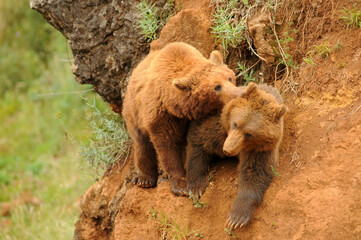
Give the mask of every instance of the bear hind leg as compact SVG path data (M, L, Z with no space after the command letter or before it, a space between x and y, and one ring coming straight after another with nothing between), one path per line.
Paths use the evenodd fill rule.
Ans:
M152 143L149 141L149 137L145 135L138 130L137 137L134 141L134 152L135 162L136 166L139 171L139 176L134 177L133 180L134 184L144 188L151 188L157 186L158 172L158 166L157 162L156 153Z
M173 193L177 196L183 195L187 195L188 191L187 193L185 178L185 172L182 159L184 155L182 151L186 150L185 149L185 144L179 142L175 142L174 144L156 139L159 141L152 141L159 144L155 144L156 151L160 162L162 167L165 171L170 177L171 189Z
M209 165L212 155L207 153L201 146L195 146L187 146L187 190L192 193L196 198L200 197L204 192L208 186L208 180L207 178Z

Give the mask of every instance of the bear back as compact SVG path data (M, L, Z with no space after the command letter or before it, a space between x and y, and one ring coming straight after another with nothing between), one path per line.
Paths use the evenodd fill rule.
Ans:
M210 58L206 59L197 49L188 44L179 42L169 44L161 50L153 51L147 57L134 71L130 80L128 87L132 95L131 99L139 106L139 112L151 119L155 119L158 114L163 112L167 112L179 118L195 119L199 119L212 113L221 110L225 103L237 96L240 92L235 85L235 76L233 71L226 66L223 62L222 56L216 51L212 52Z

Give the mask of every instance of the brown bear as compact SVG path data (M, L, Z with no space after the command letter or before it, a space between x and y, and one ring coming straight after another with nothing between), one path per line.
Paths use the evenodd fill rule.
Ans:
M273 170L278 166L278 150L283 134L283 115L287 111L287 107L282 104L282 99L279 93L275 88L265 85L257 85L251 82L243 94L227 103L223 109L221 115L213 115L202 120L192 121L190 125L187 137L187 155L186 159L187 177L187 188L195 197L200 197L208 185L207 177L208 173L209 163L213 155L217 155L222 157L229 156L238 156L239 160L239 170L240 177L238 185L238 193L228 217L227 223L230 228L247 225L252 216L254 209L261 201L274 176Z
M130 78L123 106L122 114L134 145L134 156L136 166L140 175L133 179L135 183L141 187L156 187L158 175L158 168L157 157L163 170L169 175L173 193L178 195L186 192L184 163L185 159L186 137L189 121L201 118L221 110L225 103L239 95L240 91L235 85L235 74L223 62L221 54L217 51L212 52L209 59L204 58L202 54L195 48L185 43L177 42L169 44L160 50L152 51L134 70Z

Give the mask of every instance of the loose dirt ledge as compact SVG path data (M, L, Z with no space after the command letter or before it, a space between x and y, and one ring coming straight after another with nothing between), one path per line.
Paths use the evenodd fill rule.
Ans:
M297 87L297 93L289 91L283 95L290 110L285 119L285 132L281 149L278 172L280 176L276 177L267 191L263 201L256 211L250 225L245 228L233 230L231 234L224 230L227 215L237 191L237 175L234 170L238 163L234 161L218 161L212 169L214 180L200 200L208 205L203 208L195 208L189 198L173 196L168 181L161 182L155 189L144 189L136 187L127 181L129 173L133 167L132 156L122 169L116 168L99 182L95 184L83 195L81 206L83 211L77 224L74 239L172 239L169 233L161 229L154 217L155 210L181 225L188 225L189 239L198 239L195 234L200 234L206 239L361 239L361 151L361 83L361 28L346 29L344 24L338 20L339 12L343 7L352 8L353 1L344 1L295 1L299 4L286 5L289 15L296 10L305 17L298 25L298 34L291 53L298 53L300 59L315 47L327 42L332 50L328 57L324 58L318 56L314 57L315 66L302 63L294 72L292 81ZM202 11L197 9L208 5L202 1L194 5L192 11ZM167 35L168 39L182 39L178 32L176 36ZM205 54L215 46L202 46ZM170 24L177 24L177 19L173 19ZM340 43L341 49L332 48ZM282 82L275 82L279 87ZM158 43L163 43L164 37ZM188 1L186 7L191 5Z

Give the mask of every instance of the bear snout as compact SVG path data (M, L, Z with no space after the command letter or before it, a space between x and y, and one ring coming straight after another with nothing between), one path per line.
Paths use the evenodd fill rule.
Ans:
M227 137L223 145L223 152L228 156L236 156L241 151L244 141L243 133L242 132L237 130L234 130L229 132Z
M233 155L226 150L227 149L223 149L224 154L228 156L232 156Z

